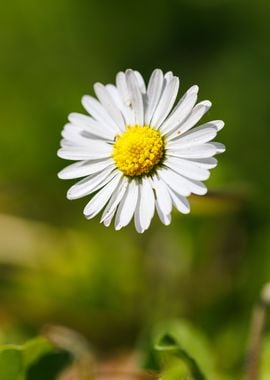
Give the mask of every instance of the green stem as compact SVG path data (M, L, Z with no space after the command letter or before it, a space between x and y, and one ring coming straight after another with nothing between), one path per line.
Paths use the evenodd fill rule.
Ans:
M258 302L255 306L253 312L251 320L250 335L249 348L247 357L246 368L246 373L245 380L259 380L260 376L260 365L263 336L266 317L267 313L267 309L270 304L270 283L267 283L264 287L261 293L260 298Z

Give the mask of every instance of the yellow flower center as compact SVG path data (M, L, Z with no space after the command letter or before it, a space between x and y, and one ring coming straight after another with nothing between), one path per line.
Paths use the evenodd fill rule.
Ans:
M127 176L138 176L149 173L160 161L164 154L164 142L159 132L148 126L128 126L121 136L117 136L113 151L113 157L118 168Z

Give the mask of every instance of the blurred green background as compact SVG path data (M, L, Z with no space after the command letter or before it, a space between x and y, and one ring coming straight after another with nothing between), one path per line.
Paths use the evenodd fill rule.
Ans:
M256 300L262 285L270 279L270 228L269 129L270 4L268 0L249 2L238 0L155 0L130 2L120 1L69 0L25 1L16 0L2 3L0 16L1 72L0 95L1 118L0 205L0 342L19 342L38 333L42 326L48 322L66 325L84 334L98 351L114 353L123 349L132 350L139 338L157 322L174 318L186 318L207 336L216 354L216 361L221 371L237 375L242 369L252 306ZM134 67L147 79L155 67L172 71L181 78L181 93L194 84L200 85L200 100L209 99L214 103L205 120L224 119L226 126L217 138L227 146L227 152L219 158L219 165L208 182L210 193L207 197L191 199L192 213L186 217L175 213L171 227L165 227L155 218L152 228L142 236L135 234L133 224L119 233L99 225L98 219L85 221L81 210L87 199L71 202L66 200L65 195L70 183L58 180L57 172L67 164L56 157L61 130L70 112L83 112L80 99L84 93L93 93L92 86L96 81L112 83L118 71Z

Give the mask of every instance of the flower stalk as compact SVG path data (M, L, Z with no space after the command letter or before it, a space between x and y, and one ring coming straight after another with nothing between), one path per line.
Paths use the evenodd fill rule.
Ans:
M264 330L267 313L268 306L270 305L270 282L263 287L259 300L255 306L252 314L250 332L249 346L246 365L246 373L245 380L259 380L260 376L260 364L262 347Z

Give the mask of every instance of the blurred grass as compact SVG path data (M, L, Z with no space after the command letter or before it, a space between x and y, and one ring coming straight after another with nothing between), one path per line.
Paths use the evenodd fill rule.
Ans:
M2 131L1 137L0 186L0 341L12 343L38 331L44 323L52 321L70 326L82 332L101 350L115 350L133 345L140 333L157 321L182 316L186 317L210 337L217 354L220 367L234 374L242 367L251 308L263 283L270 278L269 240L270 232L270 188L268 151L270 134L268 101L270 54L269 49L270 17L270 3L266 0L248 3L242 0L201 1L195 0L153 0L128 3L123 1L109 2L60 0L41 2L16 0L2 5L0 14L1 74L0 99ZM79 100L84 93L91 93L94 81L112 82L117 71L129 67L139 69L146 78L155 67L173 71L181 78L182 91L194 84L201 85L200 99L209 98L214 104L206 119L224 119L226 126L218 138L227 145L227 152L219 158L219 165L208 182L210 196L192 199L192 215L186 216L174 215L172 226L164 227L155 219L152 229L139 237L131 225L120 233L100 226L97 220L84 221L81 209L86 200L70 202L64 198L70 183L58 180L56 174L66 164L56 157L61 130L69 111L83 111Z

